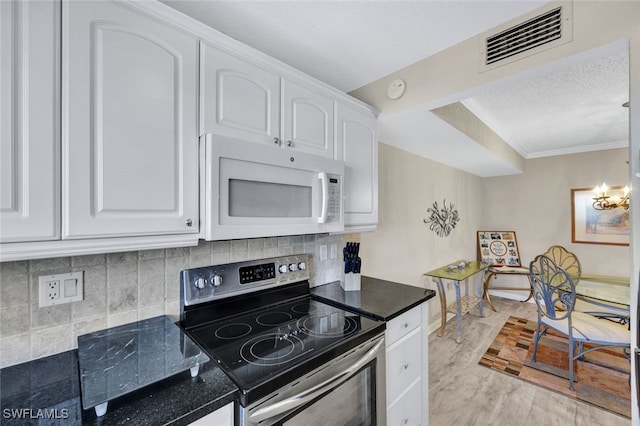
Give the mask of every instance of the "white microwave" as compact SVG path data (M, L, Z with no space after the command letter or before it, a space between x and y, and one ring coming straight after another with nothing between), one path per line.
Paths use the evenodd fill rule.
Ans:
M215 240L338 232L344 231L344 214L343 191L344 162L296 151L286 147L280 148L208 133L200 139L200 239Z

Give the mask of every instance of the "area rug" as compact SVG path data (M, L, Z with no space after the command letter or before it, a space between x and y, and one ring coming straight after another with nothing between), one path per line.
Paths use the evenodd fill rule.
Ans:
M536 363L531 363L536 322L511 316L500 331L489 348L480 360L479 364L515 377L525 381L591 404L630 418L631 414L630 388L629 384L630 364L619 349L606 349L594 351L585 355L585 361L575 361L574 368L575 382L573 391L569 390L568 369L568 341L566 337L549 330L539 343Z

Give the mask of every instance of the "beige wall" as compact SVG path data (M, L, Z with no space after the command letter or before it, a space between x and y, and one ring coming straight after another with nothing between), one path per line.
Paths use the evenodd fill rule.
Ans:
M527 265L536 255L545 251L551 245L558 244L575 253L581 261L583 272L604 275L628 276L630 261L629 246L617 246L590 244L577 244L571 242L571 188L590 188L604 181L610 186L628 184L628 149L616 149L595 152L531 159L526 161L526 170L524 174L502 177L484 178L482 184L482 225L484 229L515 230L517 237L523 264Z
M479 177L454 169L385 144L379 143L379 228L373 233L362 233L360 237L363 274L411 285L435 289L435 285L424 277L423 273L460 259L475 259L476 253L474 235L481 223L482 183ZM454 204L460 215L460 220L449 237L440 237L422 221L429 216L427 211L436 201L441 207L443 199ZM439 319L440 309L436 298L429 304L431 323Z
M510 230L516 231L524 265L551 245L560 244L577 254L583 265L583 271L594 274L628 276L630 262L629 247L571 243L571 188L590 187L604 180L611 186L627 184L628 170L626 166L628 150L620 149L527 160L525 174L504 177L480 178L434 162L383 143L379 143L379 224L376 232L360 234L363 274L411 285L435 289L434 283L421 274L460 259L476 259L476 231L481 229ZM453 202L460 214L461 220L449 237L438 237L423 220L435 200L440 205L443 199ZM434 330L439 325L440 313L439 301L435 298L430 303L430 329ZM528 284L523 277L501 278L500 285L521 287ZM447 301L454 301L454 294L451 285L447 284Z

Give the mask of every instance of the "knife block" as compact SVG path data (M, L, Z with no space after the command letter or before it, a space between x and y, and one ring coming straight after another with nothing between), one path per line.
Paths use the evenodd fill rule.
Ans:
M341 280L341 287L346 291L360 291L361 283L361 273L346 273L343 280Z

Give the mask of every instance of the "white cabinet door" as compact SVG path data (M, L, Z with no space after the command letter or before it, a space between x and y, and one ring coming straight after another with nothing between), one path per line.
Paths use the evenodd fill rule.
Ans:
M330 158L334 158L334 103L332 98L292 82L282 79L282 143L284 147Z
M422 407L425 402L422 399L422 391L420 381L418 381L405 391L405 394L391 405L387 411L387 426L407 426L411 425L415 426L422 425Z
M59 2L11 1L0 1L0 243L52 240L59 238L59 170L58 166L59 140L59 118L57 105L59 101L59 72L58 68L60 17Z
M376 136L377 122L374 114L337 102L337 146L339 151L338 158L345 161L345 175L344 179L345 187L345 228L361 227L363 230L376 228L378 220L378 144Z
M81 2L63 2L63 46L62 66L63 86L62 141L63 179L63 238L81 238L194 233L198 232L197 167L197 122L196 107L197 51L198 43L196 39L122 3L103 1Z
M204 42L200 46L200 67L201 71L200 82L201 106L201 134L212 133L249 141L272 144L280 135L280 77L277 75L222 51Z

